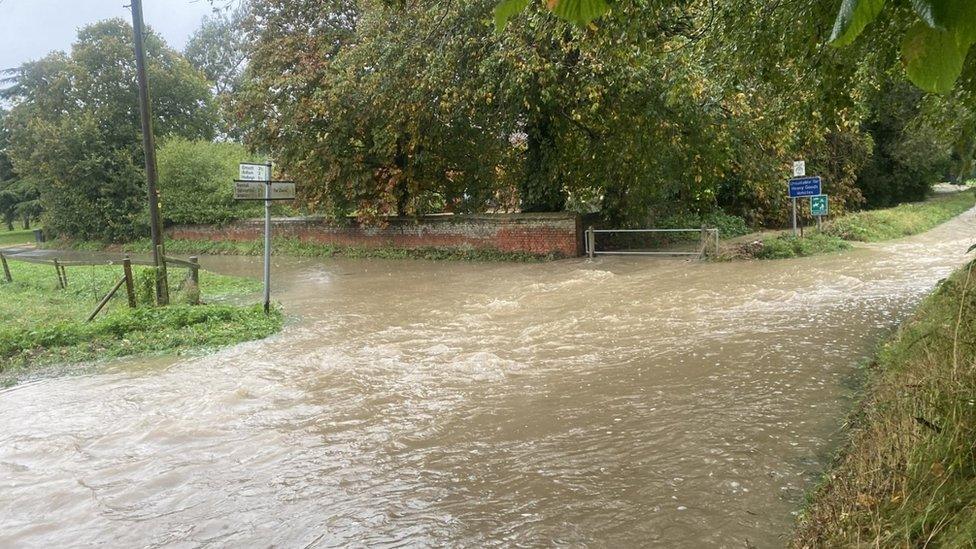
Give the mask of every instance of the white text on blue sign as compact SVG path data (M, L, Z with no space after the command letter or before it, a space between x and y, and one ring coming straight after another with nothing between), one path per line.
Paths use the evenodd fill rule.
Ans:
M794 178L789 180L789 197L794 198L821 195L821 179L818 175L813 177L808 177Z

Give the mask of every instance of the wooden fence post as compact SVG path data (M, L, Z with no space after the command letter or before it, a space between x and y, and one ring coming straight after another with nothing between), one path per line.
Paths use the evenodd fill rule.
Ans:
M89 316L85 322L91 322L110 300L124 283L127 281L123 278L111 289L100 302L95 309Z
M7 261L4 255L0 252L0 264L2 264L2 268L5 280L8 284L12 282L12 278Z
M158 245L156 249L159 259L160 264L156 274L157 278L157 283L161 289L158 306L164 306L169 305L169 295L168 280L166 264L166 260L163 251L162 245Z
M190 280L194 284L193 293L192 305L199 305L200 301L199 298L200 294L199 281L199 262L198 257L194 256L189 257L189 261L192 265L189 270Z
M128 302L128 306L135 309L137 305L134 287L133 273L132 271L131 260L127 255L123 260L123 267L125 279L126 291Z
M53 259L53 264L55 267L58 284L59 289L65 289L64 281L62 278L61 268L59 262L57 258Z

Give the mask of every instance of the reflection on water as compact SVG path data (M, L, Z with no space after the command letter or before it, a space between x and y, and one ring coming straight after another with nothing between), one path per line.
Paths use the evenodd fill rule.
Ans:
M854 367L938 280L960 263L976 222L971 212L927 235L832 256L791 261L708 264L681 261L604 258L530 265L277 259L277 294L291 316L284 334L205 357L140 360L104 365L88 374L41 379L0 393L0 545L278 545L286 547L362 545L550 545L729 547L782 545L805 489L821 468L849 402ZM208 258L203 263L222 272L258 275L260 266L254 258Z

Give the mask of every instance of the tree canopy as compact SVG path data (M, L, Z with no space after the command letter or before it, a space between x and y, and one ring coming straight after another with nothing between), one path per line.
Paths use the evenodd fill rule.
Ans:
M585 2L432 1L421 5L377 0L255 0L247 27L254 49L237 104L251 145L271 152L290 173L308 183L305 195L311 205L336 216L422 213L438 207L453 211L544 210L572 209L625 223L641 223L672 210L710 211L719 207L760 224L786 221L782 185L790 160L803 157L825 180L840 209L914 198L944 176L953 150L962 151L969 104L961 93L935 100L904 91L897 39L913 22L902 13L877 21L887 32L866 36L847 48L827 48L838 8L833 1L813 0L773 6L759 0L614 2L594 11ZM897 172L919 179L918 186L893 186L882 201L875 182ZM882 120L889 100L899 105L898 120Z
M140 235L145 224L142 213L145 200L142 171L143 157L131 26L115 18L82 28L69 54L57 52L18 68L2 95L14 105L3 122L10 139L7 153L19 178L35 184L45 208L45 227L54 233L80 238L116 240ZM182 57L165 45L157 35L149 33L146 43L155 131L159 134L211 139L214 134L214 119L211 106L210 83Z

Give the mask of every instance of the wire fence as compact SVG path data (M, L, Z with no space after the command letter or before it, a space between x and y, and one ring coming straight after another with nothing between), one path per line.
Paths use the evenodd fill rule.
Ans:
M191 257L187 260L161 256L161 265L157 267L151 260L133 259L127 256L120 259L91 258L87 259L63 259L47 253L40 255L26 253L8 252L0 252L0 268L5 283L12 283L14 279L8 263L12 261L52 266L56 276L58 288L62 290L68 289L69 281L66 268L72 267L118 266L122 268L121 277L112 288L99 302L87 319L88 322L92 321L121 288L125 286L128 305L132 309L138 306L135 288L135 280L132 267L138 265L156 268L156 280L165 285L168 284L167 269L170 265L187 269L186 280L199 287L199 262L197 257ZM192 304L199 304L199 294L196 293Z

